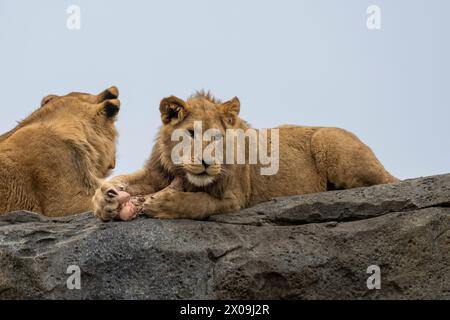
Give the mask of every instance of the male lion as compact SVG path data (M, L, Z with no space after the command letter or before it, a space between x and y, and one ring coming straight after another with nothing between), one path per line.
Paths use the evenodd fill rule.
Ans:
M112 87L97 95L82 93L73 93L60 97L53 95L48 96L42 100L41 107L20 123L12 130L0 136L0 214L20 210L28 210L50 216L64 216L89 211L91 207L91 200L95 191L115 166L115 149L116 135L115 120L120 108L118 88Z
M174 164L171 157L172 151L178 143L170 138L175 129L184 129L193 136L194 121L201 121L204 129L216 128L224 137L226 129L248 129L249 125L239 117L240 103L237 97L223 104L208 94L198 93L185 101L173 96L162 100L160 109L163 125L160 130L150 158L142 170L130 175L119 176L105 183L97 190L93 200L96 215L105 221L121 217L121 210L131 210L131 217L135 216L135 209L129 207L130 203L128 193L132 195L144 195L164 190L146 198L144 205L144 213L157 218L179 218L202 219L214 214L231 212L269 200L275 197L320 192L330 190L354 188L399 181L386 171L370 149L354 135L342 129L321 127L283 126L279 128L279 172L274 175L260 175L261 165L239 164L193 163ZM166 187L174 180L181 180L182 189Z

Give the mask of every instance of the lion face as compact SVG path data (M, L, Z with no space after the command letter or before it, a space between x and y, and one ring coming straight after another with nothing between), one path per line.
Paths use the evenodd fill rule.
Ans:
M160 105L160 109L163 126L160 131L159 142L161 161L164 167L175 176L185 176L187 181L195 187L205 187L217 182L228 175L230 167L219 160L219 150L224 150L226 146L226 130L238 126L240 120L238 116L240 108L239 100L235 98L223 104L204 94L199 94L185 101L173 96L163 99ZM190 153L184 150L178 150L183 163L174 163L174 151L180 148L180 140L189 145Z

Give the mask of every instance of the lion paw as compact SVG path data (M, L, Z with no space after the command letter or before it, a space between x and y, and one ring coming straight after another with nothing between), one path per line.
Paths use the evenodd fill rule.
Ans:
M106 181L99 189L97 189L93 198L94 214L103 221L120 220L126 221L134 219L137 215L138 211L135 205L131 202L131 198L130 194L124 191L126 186L119 184L114 184Z
M174 210L178 200L177 194L180 193L173 189L166 189L154 194L147 198L143 205L143 212L148 216L153 218L162 219L176 219L180 216L174 212Z

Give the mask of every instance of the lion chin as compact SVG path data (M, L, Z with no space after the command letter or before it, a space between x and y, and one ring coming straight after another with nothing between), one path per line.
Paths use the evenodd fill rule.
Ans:
M199 187L204 187L211 184L215 181L215 178L206 174L196 175L190 174L192 173L187 173L186 175L187 179L191 184L196 186Z

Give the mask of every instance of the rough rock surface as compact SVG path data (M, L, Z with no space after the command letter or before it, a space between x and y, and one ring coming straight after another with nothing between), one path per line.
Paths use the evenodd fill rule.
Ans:
M143 217L131 222L100 223L89 213L67 218L48 218L32 213L18 212L0 216L0 298L7 299L33 298L68 299L327 299L450 299L450 174L405 181L397 184L308 195L280 198L237 213L212 217L209 221L161 221ZM381 268L381 290L367 289L367 267L376 264ZM69 265L79 266L81 271L81 290L69 290L66 283L69 276L66 272Z

